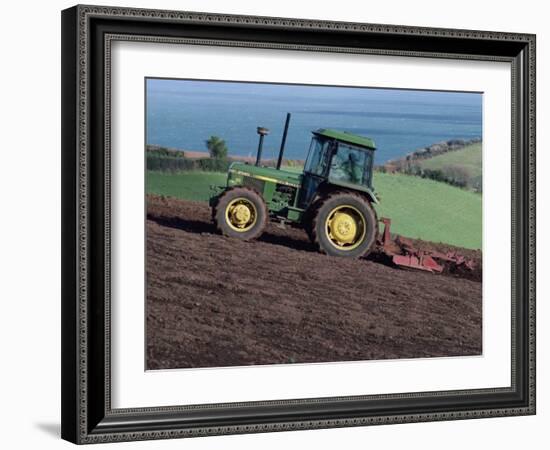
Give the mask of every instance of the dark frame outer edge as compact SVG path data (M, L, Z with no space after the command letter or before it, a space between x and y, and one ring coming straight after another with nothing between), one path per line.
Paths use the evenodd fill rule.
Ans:
M61 437L72 442L77 442L79 437L77 424L79 415L77 403L78 381L78 344L77 319L78 313L76 301L77 297L77 254L76 250L77 234L77 94L77 8L72 8L62 13L62 32L61 89L62 95L61 164L62 216L61 239L62 243L61 292L61 340L62 344L61 353Z
M535 412L534 367L534 35L305 20L88 6L77 6L62 12L62 156L62 234L62 437L75 443L84 443L335 427L530 414ZM103 99L102 34L115 22L133 36L148 28L150 36L177 36L183 28L185 35L197 39L229 39L228 35L247 41L254 37L256 42L288 42L287 47L299 43L362 49L371 43L381 55L416 50L420 41L423 46L416 56L454 57L443 50L449 47L465 58L469 54L515 60L514 66L522 68L515 73L517 102L515 146L519 155L514 176L520 184L514 207L520 223L516 249L519 261L517 318L516 387L511 390L482 390L465 395L439 393L407 394L374 398L363 404L340 398L278 401L252 405L222 405L111 410L105 375L110 372L105 333L105 285L108 281L102 242L106 232L103 217L106 199L103 187L105 162L99 150L103 144ZM384 42L392 42L395 48L387 50ZM399 405L395 410L387 409L390 404Z

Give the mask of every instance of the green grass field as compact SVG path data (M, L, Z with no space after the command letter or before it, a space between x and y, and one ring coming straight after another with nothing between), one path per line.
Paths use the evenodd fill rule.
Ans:
M428 159L415 161L423 168L433 170L442 169L451 166L459 166L467 169L471 177L479 177L482 173L482 143L477 143L466 146L462 149L448 152Z
M211 172L200 172L196 171L174 173L166 172L147 171L146 192L151 193L196 201L208 202L211 195L210 188L211 185L226 185L227 174Z
M376 206L379 217L388 217L392 219L392 231L405 236L437 242L441 242L473 249L481 248L482 230L482 199L481 195L428 179L418 177L396 174L374 173L374 184L381 199L380 205ZM206 202L210 196L209 185L225 185L226 174L206 172L185 172L179 173L147 172L147 192L161 195Z
M418 177L405 175L376 173L374 179L374 185L381 198L380 204L376 207L379 217L389 217L392 221L392 231L405 236L427 240L434 242L442 242L462 247L474 249L481 248L482 236L482 195L465 190L443 183Z

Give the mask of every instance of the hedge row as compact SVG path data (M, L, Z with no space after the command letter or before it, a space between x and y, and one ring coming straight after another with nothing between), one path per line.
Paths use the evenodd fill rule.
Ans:
M161 146L155 145L147 144L146 149L148 155L168 156L181 158L185 157L185 152L182 150L169 148Z
M227 172L229 167L230 162L225 159L214 159L210 158L192 159L181 157L170 156L166 155L152 154L148 152L147 157L147 169L155 171L166 171L170 172L187 171L202 171L223 172Z
M376 166L374 170L384 173L403 173L409 175L417 176L445 183L462 188L470 189L476 192L482 193L482 177L480 176L473 177L470 172L466 167L454 165L445 166L440 169L430 169L422 168L421 166L412 164L412 165L402 167L399 171L394 168L390 171L389 171L387 166Z

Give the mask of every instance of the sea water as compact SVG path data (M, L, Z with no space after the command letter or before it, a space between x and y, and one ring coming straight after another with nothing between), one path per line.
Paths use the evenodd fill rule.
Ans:
M258 144L257 126L269 128L270 134L264 138L263 159L277 158L287 112L292 114L285 151L285 159L305 159L313 131L320 128L331 128L370 137L375 140L377 147L375 162L379 164L440 141L452 139L482 138L482 93L345 87L183 80L146 79L146 142L167 147L206 152L206 140L212 135L218 136L226 141L230 155L255 156Z

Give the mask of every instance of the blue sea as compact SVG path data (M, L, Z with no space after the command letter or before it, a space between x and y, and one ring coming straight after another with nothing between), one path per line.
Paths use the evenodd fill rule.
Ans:
M400 157L412 151L443 140L482 138L482 93L472 93L368 88L357 88L209 81L146 79L146 143L187 150L206 151L205 141L212 135L217 135L226 141L230 155L255 156L258 144L257 126L264 126L271 131L264 141L263 158L277 158L287 112L292 113L284 158L293 159L305 159L311 138L311 131L321 128L332 128L374 138L377 146L376 165Z

